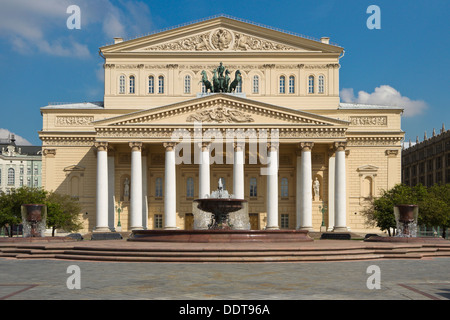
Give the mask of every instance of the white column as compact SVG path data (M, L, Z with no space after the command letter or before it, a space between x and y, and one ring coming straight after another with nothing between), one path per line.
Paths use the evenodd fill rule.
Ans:
M165 151L165 173L164 196L164 229L177 229L176 224L176 180L175 147L175 143L171 142L167 143L164 143Z
M302 202L302 185L301 181L302 177L301 170L301 151L297 149L296 154L297 154L296 159L296 229L300 228L302 224L301 225L302 217L301 219L302 210L301 206Z
M267 229L279 229L278 220L278 149L278 145L268 143L268 153L269 161L267 179L267 192L266 196L267 200Z
M202 142L200 146L201 147L201 151L199 171L199 198L205 198L211 194L210 185L210 153L209 155L210 142Z
M327 231L332 231L334 227L335 223L335 157L334 146L333 149L329 151L328 172L328 227Z
M148 229L148 213L147 192L147 184L148 186L147 179L147 154L143 152L142 157L142 216L143 222L142 220L142 225L144 229Z
M108 169L107 142L98 142L94 144L97 149L97 169L96 192L96 224L94 232L109 232L110 230L108 226Z
M236 199L244 199L244 147L245 147L244 143L239 142L235 143L234 150L233 174L233 193Z
M335 143L336 152L335 161L335 225L333 231L338 232L343 232L348 231L346 224L346 181L345 148L346 144L344 142Z
M313 230L312 223L312 170L311 151L314 143L310 142L300 143L301 151L300 176L301 191L300 202L300 230Z
M108 147L108 225L111 231L115 229L115 205L114 201L115 189L115 160L114 149Z
M131 167L130 200L130 215L129 217L130 221L129 225L131 230L137 230L142 229L142 142L130 142L131 152Z

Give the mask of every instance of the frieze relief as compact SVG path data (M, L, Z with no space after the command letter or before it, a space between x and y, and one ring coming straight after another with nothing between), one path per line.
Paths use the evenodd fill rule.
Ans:
M233 31L223 28L174 41L173 41L141 49L145 51L225 51L229 50L240 51L289 51L300 50L296 48L264 39Z
M215 122L222 123L224 122L229 123L233 123L254 122L254 119L249 115L247 115L241 111L235 110L221 106L217 106L217 107L210 109L197 112L187 117L186 122Z
M353 126L387 126L387 116L351 116L350 119L350 125Z
M94 116L57 116L55 122L55 126L87 126L91 124L94 120Z

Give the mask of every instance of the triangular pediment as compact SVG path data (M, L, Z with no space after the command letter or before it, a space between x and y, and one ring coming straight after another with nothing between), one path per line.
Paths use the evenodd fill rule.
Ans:
M135 39L100 48L103 54L114 53L146 53L169 52L227 52L231 51L260 52L322 52L341 53L343 48L307 38L302 36L289 33L251 23L233 19L229 17L219 17L171 29Z
M77 165L70 165L72 166L68 166L63 169L63 171L68 172L77 172L84 171L85 169L85 167Z
M93 122L95 127L107 127L153 126L166 127L170 126L191 127L196 123L201 122L203 126L249 126L256 127L273 126L328 127L338 127L347 128L349 123L345 121L318 115L311 113L265 103L240 97L233 94L216 93L218 94L206 94L205 96L181 102L159 107L144 110Z
M362 172L373 172L378 171L379 167L372 165L363 165L365 166L358 167L357 171Z

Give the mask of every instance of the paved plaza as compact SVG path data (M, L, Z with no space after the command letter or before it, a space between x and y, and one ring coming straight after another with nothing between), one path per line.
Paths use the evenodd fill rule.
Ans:
M381 260L338 262L292 263L140 263L38 260L20 260L0 258L0 299L13 300L89 300L106 299L129 300L135 299L184 300L209 300L213 299L228 300L274 300L333 300L337 299L352 300L450 300L450 258L439 258L416 260ZM379 288L368 289L368 282L373 283L374 269L378 270ZM75 274L79 275L80 288L69 289L72 278Z

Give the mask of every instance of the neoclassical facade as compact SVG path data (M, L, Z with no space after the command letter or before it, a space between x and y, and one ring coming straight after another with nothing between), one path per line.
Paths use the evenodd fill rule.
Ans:
M372 197L401 181L401 144L404 134L401 128L401 107L344 104L339 99L339 71L343 48L330 43L329 38L314 40L225 16L220 16L126 41L116 37L113 44L99 48L104 59L105 85L104 102L50 105L41 108L44 128L39 134L43 144L43 187L78 197L83 206L84 231L193 228L192 204L194 199L204 197L216 189L220 177L226 189L236 197L248 200L248 210L252 229L278 228L368 232L360 212ZM221 63L232 83L238 70L241 76L232 92L209 92L202 79L212 82Z

